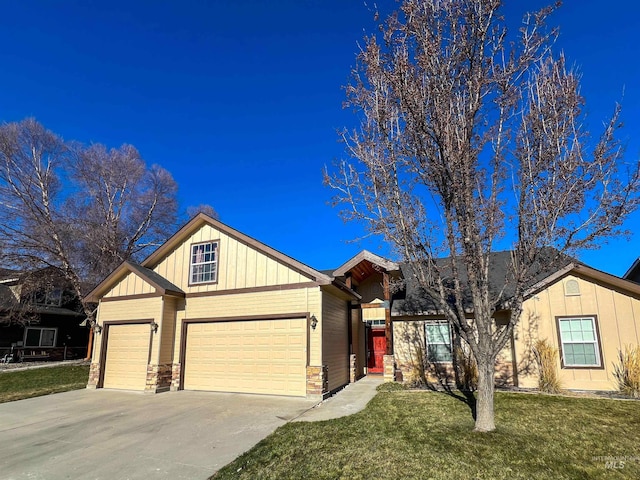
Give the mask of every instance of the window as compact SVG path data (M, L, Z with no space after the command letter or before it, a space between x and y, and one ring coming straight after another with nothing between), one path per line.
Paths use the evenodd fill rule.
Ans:
M429 323L425 324L427 355L428 361L433 363L448 362L452 362L451 334L450 323Z
M217 268L218 242L208 242L192 245L190 269L190 283L193 284L217 282Z
M558 318L559 332L561 343L563 367L601 367L600 354L595 317L580 317L578 318Z
M58 288L54 289L50 289L45 292L41 291L36 294L34 299L36 304L40 305L49 306L60 306L62 302L62 290Z
M55 344L57 329L53 328L39 328L27 327L25 333L25 338L24 347L53 347Z

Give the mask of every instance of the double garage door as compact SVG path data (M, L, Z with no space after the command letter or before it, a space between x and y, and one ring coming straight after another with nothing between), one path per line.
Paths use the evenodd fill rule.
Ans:
M277 320L255 320L203 323L189 323L186 332L186 342L184 360L184 389L214 391L306 396L306 319L279 319Z
M306 396L306 319L279 319L275 320L255 320L206 323L188 323L186 333L186 343L184 355L184 389L191 390L252 393L298 396ZM135 390L144 390L150 351L150 331L148 323L137 324L113 325L109 327L103 386L107 388Z

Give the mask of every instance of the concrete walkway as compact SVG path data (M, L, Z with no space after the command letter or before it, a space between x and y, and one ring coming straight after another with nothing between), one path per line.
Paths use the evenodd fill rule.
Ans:
M336 394L303 413L292 421L304 421L309 422L327 420L347 416L361 411L376 394L376 387L384 382L382 376L367 376L354 383L347 386Z

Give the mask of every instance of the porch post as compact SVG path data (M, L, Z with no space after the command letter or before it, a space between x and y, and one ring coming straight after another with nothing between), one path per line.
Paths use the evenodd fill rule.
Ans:
M391 300L389 280L389 274L385 270L383 273L383 285L385 305L385 328L386 354L383 358L383 376L385 382L395 381L395 363L393 343L393 335L391 319Z

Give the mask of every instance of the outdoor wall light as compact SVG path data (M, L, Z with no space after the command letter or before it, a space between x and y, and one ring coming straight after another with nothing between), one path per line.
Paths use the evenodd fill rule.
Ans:
M100 325L96 323L93 327L95 333L100 334L101 334L103 327Z
M157 333L157 331L159 326L153 319L150 324L150 328L153 333Z
M310 317L311 327L314 331L315 330L318 322L317 317L316 319L315 315L313 315Z

